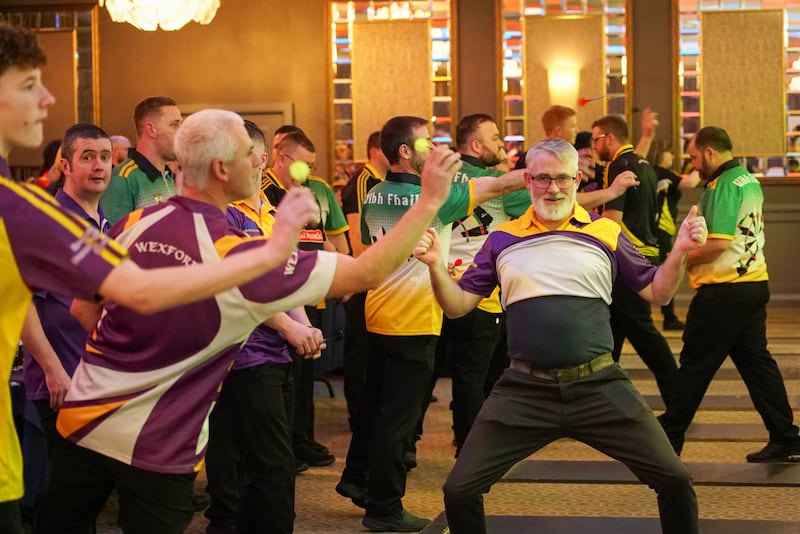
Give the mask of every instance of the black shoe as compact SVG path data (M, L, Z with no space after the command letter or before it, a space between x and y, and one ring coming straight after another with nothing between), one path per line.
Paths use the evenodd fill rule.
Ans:
M406 451L403 456L403 463L405 467L407 472L410 472L412 469L417 467L417 463L416 454L414 451Z
M330 454L330 452L328 448L315 440L313 438L308 441L308 443L311 448L320 452L324 454Z
M757 452L751 453L746 456L747 462L758 463L800 462L800 446L795 445L791 446L774 443L768 443L763 449Z
M663 330L677 331L681 331L685 329L685 323L674 317L669 319L664 319L663 324Z
M194 512L199 512L205 510L210 504L210 496L206 493L194 493L192 497L192 504Z
M365 509L367 505L368 492L366 488L350 482L340 481L335 488L336 492L342 496L350 499L353 503L355 505L363 509Z
M304 461L297 459L295 459L295 474L299 474L309 469L309 464Z
M296 459L305 462L310 466L318 467L330 465L335 462L335 457L329 453L318 450L314 448L308 443L300 443L294 449L294 454Z
M427 519L417 517L403 509L400 514L396 515L375 517L367 516L363 519L362 524L371 531L376 532L417 532L421 530L432 522Z

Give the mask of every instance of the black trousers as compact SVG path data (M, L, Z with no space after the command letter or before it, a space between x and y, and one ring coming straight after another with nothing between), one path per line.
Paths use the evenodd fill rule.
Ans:
M454 436L458 449L463 444L478 413L485 399L484 386L500 332L499 315L476 309L457 320L445 318L439 344L449 355L452 383L452 411Z
M344 394L348 411L351 430L358 417L358 412L363 396L366 385L366 371L369 352L368 334L366 328L364 306L366 298L366 293L355 293L344 305L346 316L344 346L344 366L343 370L344 386Z
M193 484L197 473L173 474L156 473L137 468L71 443L59 437L55 443L54 458L51 481L43 503L39 534L83 534L91 528L113 488L117 490L121 507L126 511L121 517L123 531L127 534L182 534L190 522L193 514L192 500Z
M797 426L793 424L793 416L780 370L767 348L766 327L766 306L769 300L768 282L705 285L700 287L690 303L683 338L684 345L680 357L680 367L671 403L660 419L676 451L682 450L685 432L692 420L713 377L729 354L748 389L754 405L769 432L770 442L791 445L800 445Z
M23 534L23 528L19 500L10 501L0 502L0 534Z
M352 438L342 479L354 483L368 486L367 516L381 516L399 514L402 510L401 500L405 492L406 478L406 469L403 463L403 455L416 429L433 371L437 336L387 336L371 333L369 337L370 343L370 354L367 370L367 382L359 419Z
M450 530L454 534L480 534L486 532L483 502L483 495L515 464L557 439L568 437L584 443L624 463L643 482L653 489L657 496L663 534L695 534L699 531L697 501L689 472L674 452L649 407L622 370L615 364L574 382L556 383L531 377L512 369L507 369L484 404L457 460L443 487L446 513Z
M294 398L292 364L265 363L254 367L233 371L225 378L219 398L209 418L209 439L206 460L206 470L211 504L204 514L216 527L240 525L240 532L274 534L292 532L294 518L295 468L290 432Z
M675 385L677 366L674 356L666 340L653 324L650 304L623 284L617 282L612 289L612 303L610 307L610 321L614 342L612 353L614 360L619 362L623 343L627 338L645 364L653 373L665 406L669 406ZM654 264L658 261L651 259Z
M289 348L294 362L293 367L293 375L295 395L294 408L294 418L292 426L292 442L294 447L314 439L314 387L315 361L298 355L290 344ZM317 328L321 328L321 311L314 307L306 306L305 310L312 325Z

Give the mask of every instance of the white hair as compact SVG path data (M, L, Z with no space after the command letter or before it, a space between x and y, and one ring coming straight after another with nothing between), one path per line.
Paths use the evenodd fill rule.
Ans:
M174 142L176 155L182 170L184 185L202 190L209 186L211 164L214 159L230 161L234 158L238 147L238 141L234 133L234 126L238 124L244 129L244 121L239 115L231 111L216 109L204 109L189 116L179 127L176 133Z
M578 154L573 145L559 138L550 138L535 145L528 150L526 157L526 167L531 171L534 159L539 152L545 152L551 154L571 169L578 170Z

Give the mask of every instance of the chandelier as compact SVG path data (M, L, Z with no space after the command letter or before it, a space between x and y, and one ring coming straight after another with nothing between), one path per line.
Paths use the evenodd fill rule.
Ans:
M194 21L204 25L210 23L214 17L220 5L220 0L99 0L99 6L105 5L111 17L114 22L126 22L141 30L154 31L160 28L167 31L178 30L190 21Z

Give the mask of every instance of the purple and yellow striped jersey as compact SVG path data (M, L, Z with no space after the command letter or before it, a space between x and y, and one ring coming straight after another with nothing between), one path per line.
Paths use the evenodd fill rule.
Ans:
M284 264L251 282L198 302L146 316L112 303L107 304L101 319L88 340L85 354L74 375L69 395L59 414L57 429L70 441L132 466L161 473L185 473L200 469L207 444L208 416L218 395L219 388L238 351L255 327L274 313L319 301L329 290L335 269L336 254L296 251ZM111 230L129 249L132 259L144 269L220 261L225 257L263 244L263 238L250 238L230 226L218 207L176 195L164 203L131 213Z
M3 297L3 311L0 315L0 386L0 502L18 499L23 495L21 455L12 417L8 384L13 356L16 352L23 323L32 299L32 289L77 295L85 299L94 299L100 285L113 268L126 257L125 250L78 216L63 210L51 196L39 188L20 185L0 176L0 293ZM0 157L0 174L8 173L6 162Z

